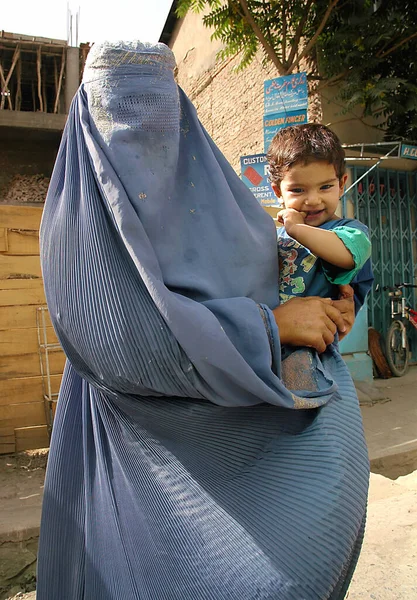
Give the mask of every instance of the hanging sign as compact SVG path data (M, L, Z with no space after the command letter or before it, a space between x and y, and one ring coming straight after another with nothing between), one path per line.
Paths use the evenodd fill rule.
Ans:
M273 206L278 205L278 201L273 191L270 183L268 179L269 170L265 153L256 155L242 156L240 159L242 180L250 190L261 205L266 206Z
M417 160L417 146L402 144L401 147L401 157L404 158L412 159Z
M307 109L308 105L307 72L303 72L276 78L264 81L264 114L282 113L286 113L300 110Z
M264 131L264 150L267 151L271 142L277 131L285 127L307 123L307 109L303 109L303 110L286 113L281 113L264 115L263 119Z

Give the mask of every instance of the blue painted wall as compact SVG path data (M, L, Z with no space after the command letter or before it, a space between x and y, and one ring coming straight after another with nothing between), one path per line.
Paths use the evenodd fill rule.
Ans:
M372 359L367 355L368 345L368 311L367 301L359 312L356 318L355 323L351 331L345 339L340 342L340 350L345 361L354 380L372 382L373 376Z

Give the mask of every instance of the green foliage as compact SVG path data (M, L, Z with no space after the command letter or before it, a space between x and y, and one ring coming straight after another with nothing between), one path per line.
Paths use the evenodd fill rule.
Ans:
M346 111L360 107L364 116L376 117L378 125L384 128L388 139L417 139L417 2L413 0L319 0L178 0L177 16L183 17L189 9L198 13L204 10L203 23L214 30L211 38L222 41L223 47L218 56L223 59L241 53L240 69L247 67L253 60L259 48L263 50L264 62L273 61L279 75L285 75L305 67L307 61L310 80L317 80L320 87L335 84L339 86L339 98Z
M364 116L371 116L383 121L387 139L404 139L417 140L417 64L416 60L417 42L417 3L413 0L382 0L376 3L350 0L332 14L325 32L321 35L317 48L319 55L320 70L323 77L330 79L344 74L340 81L340 98L345 106L345 112L357 106L361 108Z
M220 40L223 44L223 48L219 54L219 58L223 59L241 52L241 60L238 69L243 69L250 64L259 48L263 49L265 61L271 60L271 52L269 57L265 46L268 46L276 59L275 64L280 75L296 71L299 63L299 54L309 41L310 24L317 16L317 9L318 3L312 0L244 0L253 22L246 15L240 0L179 0L177 7L177 16L182 17L190 10L197 12L207 9L203 17L203 24L213 29L212 39ZM258 27L263 39L261 40L254 28L253 24ZM319 12L324 13L326 7L324 3ZM298 52L291 53L292 47ZM302 28L299 27L300 22L304 24Z

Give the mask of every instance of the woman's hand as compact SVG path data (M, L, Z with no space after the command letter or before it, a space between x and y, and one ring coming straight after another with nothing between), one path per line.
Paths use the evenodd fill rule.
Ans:
M350 322L350 303L354 302L347 299L335 301L318 297L309 297L305 298L293 298L276 308L273 312L279 330L281 343L296 346L314 347L318 352L324 352L327 346L333 342L336 331L345 336L349 327L345 322Z
M351 330L353 326L355 319L355 315L354 292L353 288L349 285L339 285L339 300L333 302L333 306L338 309L341 313L344 323L345 327L345 331L339 331L339 339L342 340Z

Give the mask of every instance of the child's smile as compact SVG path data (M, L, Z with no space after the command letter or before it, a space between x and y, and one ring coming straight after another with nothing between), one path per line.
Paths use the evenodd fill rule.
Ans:
M314 222L321 219L321 217L325 216L325 210L324 208L322 209L313 211L309 211L305 210L304 212L306 212L305 222L309 224L313 224L313 222Z

